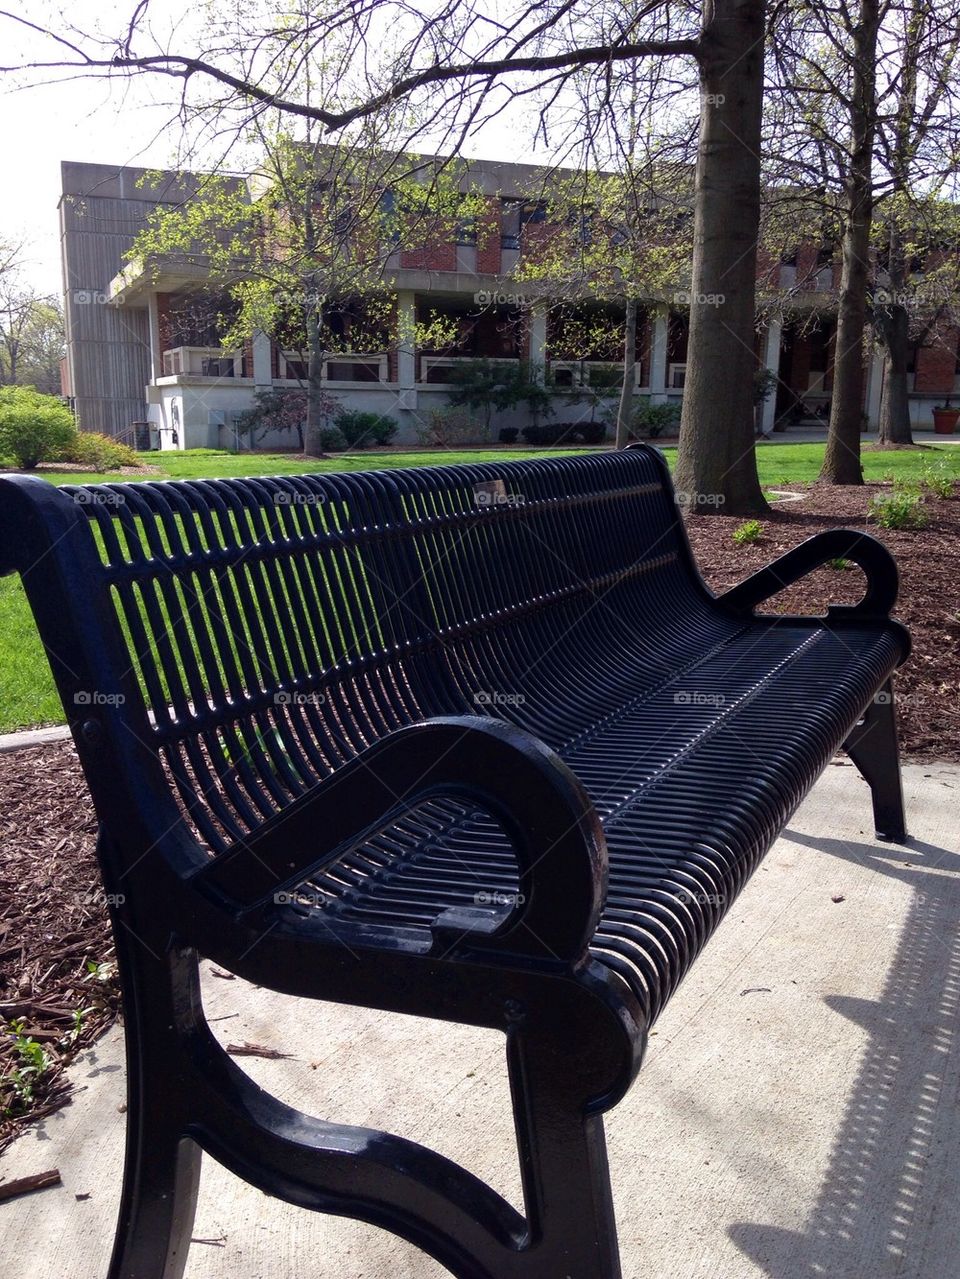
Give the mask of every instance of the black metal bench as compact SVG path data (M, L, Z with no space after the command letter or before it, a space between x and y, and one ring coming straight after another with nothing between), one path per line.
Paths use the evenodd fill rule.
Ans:
M366 1220L412 1240L462 1278L608 1279L620 1273L601 1115L623 1097L639 1068L647 1031L773 840L837 749L844 744L871 786L878 831L897 841L905 837L890 674L909 652L908 633L888 616L898 587L894 563L880 543L858 532L823 532L717 599L694 567L662 456L643 447L623 453L347 475L54 488L37 478L0 479L0 572L21 571L100 818L99 862L112 909L125 1008L129 1093L127 1163L111 1279L175 1279L185 1264L202 1148L245 1180L292 1203ZM214 1041L200 1009L198 955L274 991L504 1030L522 1171L525 1216L452 1161L397 1136L329 1123L296 1112L256 1087ZM755 606L812 568L838 556L857 562L868 579L863 601L816 618L754 616Z

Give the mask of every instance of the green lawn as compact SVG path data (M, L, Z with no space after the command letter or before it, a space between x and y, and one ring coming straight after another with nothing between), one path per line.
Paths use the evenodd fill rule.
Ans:
M287 455L254 454L234 455L225 452L198 450L186 452L144 455L144 461L162 467L163 477L180 479L338 471L472 461L493 462L534 455L549 456L586 450L551 450L486 449L462 451L340 454L319 462L304 462ZM18 577L0 578L0 732L37 724L64 722L64 717ZM769 444L758 447L759 474L764 488L809 483L816 479L822 460L824 444ZM866 480L879 481L892 476L905 480L916 478L930 465L944 466L960 480L960 445L945 444L934 449L863 453ZM44 477L55 483L116 481L120 477L90 474L44 472ZM667 449L668 460L673 461L674 450Z

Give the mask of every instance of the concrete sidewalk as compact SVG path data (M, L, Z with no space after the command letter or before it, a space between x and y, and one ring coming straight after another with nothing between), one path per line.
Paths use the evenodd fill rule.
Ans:
M913 765L904 770L913 842L908 849L873 841L867 789L849 765L832 766L740 898L658 1024L645 1068L629 1097L606 1118L625 1279L954 1279L959 1270L956 1221L960 1192L960 1062L957 1009L960 998L960 769ZM296 1054L287 1061L242 1060L252 1076L293 1105L328 1117L394 1130L454 1156L518 1203L519 1187L500 1037L493 1033L289 999L214 976L206 965L206 1008L224 1042L255 1041ZM37 1273L52 1279L103 1279L118 1199L124 1125L122 1037L117 1027L73 1067L80 1091L72 1105L29 1130L0 1160L0 1176L10 1178L59 1166L64 1185L0 1205L0 1273ZM316 1215L268 1200L206 1159L187 1279L437 1279L447 1272L408 1245L369 1226Z

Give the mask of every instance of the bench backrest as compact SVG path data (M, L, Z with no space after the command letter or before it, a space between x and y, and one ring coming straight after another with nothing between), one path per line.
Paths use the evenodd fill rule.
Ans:
M592 605L623 590L642 591L651 627L664 610L704 606L705 594L692 568L663 462L651 449L517 462L255 479L76 486L44 493L27 484L23 544L5 567L20 567L82 756L100 731L126 735L126 765L154 770L144 786L167 786L207 846L219 851L375 739L403 724L444 713L510 713L487 701L471 676L471 652L501 643L503 663L516 669L518 652L537 664L552 646L569 652L565 639ZM109 778L91 776L95 799L104 811ZM595 616L590 642L602 643L609 618ZM11 537L11 523L0 491L0 527Z

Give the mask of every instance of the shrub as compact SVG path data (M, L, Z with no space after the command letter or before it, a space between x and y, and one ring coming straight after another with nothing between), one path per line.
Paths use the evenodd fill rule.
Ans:
M427 423L417 422L416 431L418 442L425 447L454 448L477 443L481 434L481 429L470 413L462 409L435 409L430 411Z
M921 483L924 489L938 497L945 499L953 496L956 480L949 470L945 459L941 459L936 465L928 464L924 469L921 476Z
M131 447L113 438L102 434L90 432L78 432L65 454L66 459L98 473L120 469L122 466L139 466L139 458Z
M397 432L398 424L389 416L363 411L342 411L334 420L348 447L360 449L373 445L388 445Z
M335 426L322 428L321 433L321 446L325 452L330 452L341 451L347 447L346 440L341 430Z
M732 533L733 542L737 545L743 545L755 543L760 540L762 533L762 526L759 520L753 519L744 522Z
M0 455L13 460L21 469L33 469L39 462L59 459L69 450L76 435L76 428L72 412L55 397L38 393L33 387L0 387Z
M633 410L630 434L635 438L647 437L656 438L678 426L681 418L681 402L672 400L656 404L652 403L649 398L645 397Z
M871 499L867 513L868 519L873 519L880 527L892 530L920 530L926 527L928 520L922 502L922 496L917 490L901 489L889 494L876 495Z
M516 443L519 435L519 428L512 427L501 428L498 434L498 438L500 442L508 445Z

